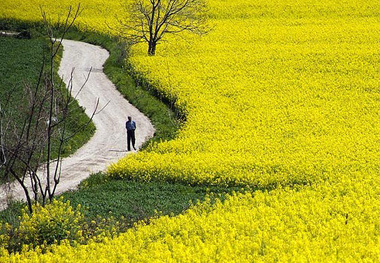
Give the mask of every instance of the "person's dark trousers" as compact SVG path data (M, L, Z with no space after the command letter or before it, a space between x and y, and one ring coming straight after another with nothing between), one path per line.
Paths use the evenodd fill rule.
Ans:
M127 141L128 151L132 150L130 148L131 143L132 141L132 146L135 150L135 130L127 130Z

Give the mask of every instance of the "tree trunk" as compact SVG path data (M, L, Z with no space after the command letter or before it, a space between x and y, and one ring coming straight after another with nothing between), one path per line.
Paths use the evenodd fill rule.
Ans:
M153 56L155 55L157 43L155 42L149 42L148 55Z

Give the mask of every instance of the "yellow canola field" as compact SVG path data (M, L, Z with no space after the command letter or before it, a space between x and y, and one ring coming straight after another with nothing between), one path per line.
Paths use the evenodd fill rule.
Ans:
M214 29L208 36L202 38L194 37L185 41L175 37L158 46L156 57L147 57L145 45L136 47L130 60L136 70L146 77L166 95L177 98L177 106L187 113L187 121L175 140L159 144L150 150L127 157L111 167L109 171L112 175L147 180L156 179L198 184L248 185L254 187L266 187L279 184L284 185L309 182L336 176L337 173L348 173L364 166L379 165L380 134L379 79L379 52L380 44L379 1L345 1L344 6L338 1L304 1L253 1L210 1L212 22Z
M109 168L110 175L141 180L163 180L197 184L237 185L263 188L276 187L274 191L233 196L223 204L202 204L175 218L163 217L153 221L150 226L140 226L115 239L104 243L77 247L57 246L52 253L42 255L38 251L10 257L15 261L27 260L44 262L81 261L160 261L208 261L212 262L275 261L379 261L379 210L380 182L379 178L380 114L380 4L379 0L317 1L313 0L235 1L209 0L211 22L214 29L205 37L170 38L158 47L156 57L147 57L145 44L134 47L130 62L134 68L153 83L163 93L177 100L177 107L187 113L187 120L175 140L161 143L141 152L127 157ZM112 24L113 14L120 12L116 1L86 1L81 4L86 8L80 21L84 25L101 31L107 30L103 22L106 18ZM27 2L3 0L0 6L0 16L34 20L40 16L34 12L36 0ZM60 10L71 1L64 0L59 4L49 0L43 3L52 10Z
M380 256L379 243L379 198L365 191L353 191L337 194L327 185L319 186L319 191L304 189L300 191L276 189L269 193L241 194L233 196L223 203L218 202L213 206L206 202L192 208L183 214L176 217L165 216L152 221L150 225L140 225L117 238L100 243L92 242L87 245L72 247L67 244L53 247L51 252L43 254L38 250L10 256L5 251L2 259L0 250L0 261L19 262L362 262L377 262ZM360 183L351 187L361 187Z

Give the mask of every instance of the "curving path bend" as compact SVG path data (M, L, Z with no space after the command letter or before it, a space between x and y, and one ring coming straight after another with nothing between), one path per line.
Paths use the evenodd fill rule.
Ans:
M99 98L99 104L98 109L102 109L106 105L107 105L101 112L94 116L93 121L96 127L96 131L94 135L85 145L72 155L63 159L61 179L57 189L57 193L61 193L76 188L78 184L92 173L105 170L108 165L116 161L127 154L126 149L126 138L125 123L127 116L132 116L135 121L137 126L136 133L136 145L138 149L147 139L153 136L155 130L149 119L128 102L116 89L114 85L106 76L103 72L103 65L109 55L108 51L100 47L82 42L67 40L62 41L64 50L62 60L58 73L67 85L70 78L71 73L74 67L73 80L73 97L77 94L80 88L83 84L91 67L92 70L88 81L77 97L79 104L86 109L86 114L90 116L94 110L97 98ZM0 210L6 209L7 201L10 197L17 200L22 200L24 196L23 190L16 183L0 186Z

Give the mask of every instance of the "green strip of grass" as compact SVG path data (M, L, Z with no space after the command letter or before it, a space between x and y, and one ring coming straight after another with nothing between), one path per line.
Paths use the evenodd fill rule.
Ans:
M191 204L204 200L206 196L223 199L229 194L246 190L239 188L230 188L198 186L190 186L177 183L159 182L139 182L121 179L111 179L103 174L99 173L93 175L81 183L80 189L76 191L72 191L62 194L65 200L69 200L74 208L79 204L84 208L85 214L87 221L96 220L100 218L108 218L112 216L117 220L124 220L123 225L132 226L136 221L144 220L161 215L167 215L174 216L179 214L189 208ZM17 226L23 204L16 202L11 205L8 209L0 212L0 222L6 222Z
M43 52L46 47L46 42L41 38L28 40L24 39L17 39L9 37L0 37L0 98L2 102L14 88L16 101L11 104L15 106L25 102L21 99L24 92L22 87L24 83L28 83L35 84L39 74L40 69L42 65L42 59Z
M189 208L191 202L195 202L198 200L203 200L206 194L210 192L210 189L206 187L194 187L178 184L174 184L158 182L139 182L127 180L110 180L101 182L92 182L89 186L87 180L81 185L88 185L83 187L78 191L70 192L63 194L64 198L70 200L74 207L79 204L88 208L86 216L92 219L98 216L107 217L112 215L116 218L124 217L133 222L155 216L156 211L160 211L163 215L178 214ZM106 177L105 175L97 174L90 177L89 181L94 181L94 177Z

